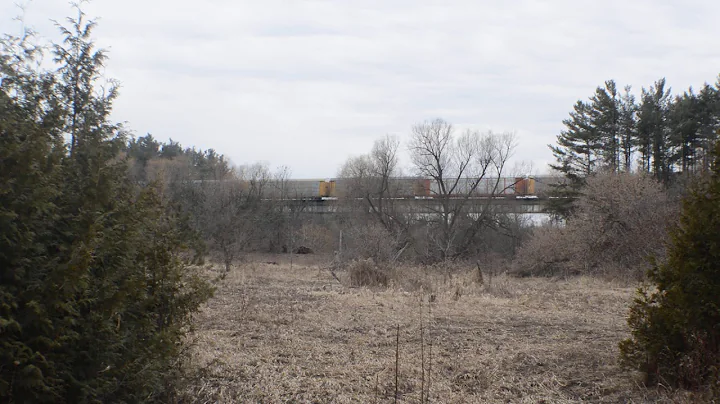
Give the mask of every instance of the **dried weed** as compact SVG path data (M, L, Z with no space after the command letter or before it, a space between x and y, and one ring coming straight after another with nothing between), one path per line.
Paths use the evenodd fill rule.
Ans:
M396 327L400 327L398 390L400 402L486 403L499 402L529 403L612 402L692 402L692 396L641 387L636 376L617 367L617 343L628 335L625 318L634 287L588 278L560 280L493 276L491 284L479 285L475 269L432 270L406 267L394 269L394 276L384 289L348 288L335 281L329 273L312 264L295 266L247 263L233 270L219 285L215 296L197 318L193 357L195 368L193 383L188 388L185 402L331 402L335 403L394 402ZM428 401L421 400L422 389L429 390Z

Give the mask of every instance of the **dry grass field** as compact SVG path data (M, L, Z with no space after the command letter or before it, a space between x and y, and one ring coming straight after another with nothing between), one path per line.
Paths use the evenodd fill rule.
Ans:
M216 294L196 320L197 329L193 335L193 372L188 394L191 402L326 403L394 403L397 332L399 326L398 374L398 403L559 403L592 402L629 403L660 402L692 402L689 397L640 386L638 375L621 370L617 364L617 343L628 335L625 317L634 287L586 278L558 280L497 276L482 286L475 281L476 271L427 271L409 268L399 269L398 281L383 289L345 287L334 279L329 271L303 257L290 268L287 261L248 263L238 266L219 284ZM420 401L423 389L430 400Z

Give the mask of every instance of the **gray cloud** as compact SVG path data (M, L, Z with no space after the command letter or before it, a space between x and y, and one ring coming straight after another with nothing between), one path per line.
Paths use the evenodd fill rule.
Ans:
M545 145L553 142L575 100L588 97L606 79L615 78L620 85L648 86L663 76L676 91L714 81L720 71L720 53L715 48L720 29L714 20L720 13L720 3L708 1L538 1L417 1L285 0L245 1L95 0L87 6L87 14L101 18L96 34L99 45L111 50L107 73L124 84L114 115L140 134L150 132L160 139L174 138L184 144L219 150L237 163L266 161L273 165L290 165L295 177L332 177L348 155L368 152L374 139L390 132L406 137L412 123L441 116L463 128L517 131L520 140L515 159L533 161L540 171L552 157ZM64 0L33 0L27 8L27 22L48 38L57 35L49 19L60 19L72 12ZM0 19L0 27L5 33L18 30L9 19ZM14 15L12 5L0 4L0 15Z

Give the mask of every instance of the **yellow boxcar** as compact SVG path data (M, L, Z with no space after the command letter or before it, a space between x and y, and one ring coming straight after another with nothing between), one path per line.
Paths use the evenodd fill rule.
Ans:
M335 196L336 186L336 182L333 180L329 181L320 181L319 184L319 197L333 197Z
M533 178L530 178L526 179L527 183L526 187L526 191L528 195L534 195L535 193L535 179Z
M520 196L531 195L535 195L535 179L533 178L515 177L515 193Z

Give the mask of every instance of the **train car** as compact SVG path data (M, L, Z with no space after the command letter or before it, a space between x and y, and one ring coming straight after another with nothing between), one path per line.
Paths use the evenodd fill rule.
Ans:
M413 196L416 198L427 198L431 197L431 180L427 178L418 178L414 183L414 189Z
M271 181L266 185L264 194L269 198L306 199L306 200L313 199L331 198L336 197L336 180L308 179L292 179L281 181Z
M322 183L325 181L314 179L304 179L300 180L272 181L265 186L265 195L269 198L305 199L315 199L320 198L324 188Z
M540 198L545 198L549 196L548 194L552 191L554 185L567 184L569 180L563 176L551 176L541 176L535 177L535 185L534 189L532 193Z
M429 179L427 179L416 177L403 177L399 178L390 179L389 186L390 195L397 198L412 199L419 196L429 196L430 186Z
M359 180L355 178L339 178L334 181L335 185L331 188L332 192L328 196L340 198L346 198L356 196L358 196L358 188L360 187Z
M367 189L376 190L380 188L381 183L379 178L342 178L332 181L325 181L332 184L328 185L332 191L324 193L322 196L328 197L349 198L356 198L363 197ZM430 180L416 177L389 178L387 193L388 197L395 198L412 199L416 197L426 197L430 196Z
M527 196L535 194L535 179L532 177L516 177L514 187L515 185L515 191L516 195L521 196Z
M494 195L500 195L507 196L516 194L515 181L513 178L483 178L479 180L472 178L461 178L455 183L455 179L446 179L445 187L454 187L454 189L445 189L445 192L450 192L450 197L464 197L468 195L472 197L486 197ZM430 185L430 189L431 197L442 193L439 185L436 181L432 181Z
M362 198L366 189L378 189L380 180L376 178L342 178L338 179L302 179L279 181L272 180L262 184L262 193L264 198L273 199L296 199L313 200L344 198ZM526 177L504 178L482 178L470 195L472 197L485 197L493 195L524 197L543 197L552 184L563 181L555 177ZM437 182L428 178L414 177L390 178L386 195L391 198L416 199L433 198L440 194ZM466 196L473 186L475 180L468 178L462 178L450 196ZM236 183L244 191L250 192L254 185L250 182L240 180ZM192 182L209 187L226 181L202 181L198 180ZM455 180L449 179L446 184L450 185Z
M327 180L325 181L320 181L319 188L319 192L318 196L321 198L336 198L336 180Z

